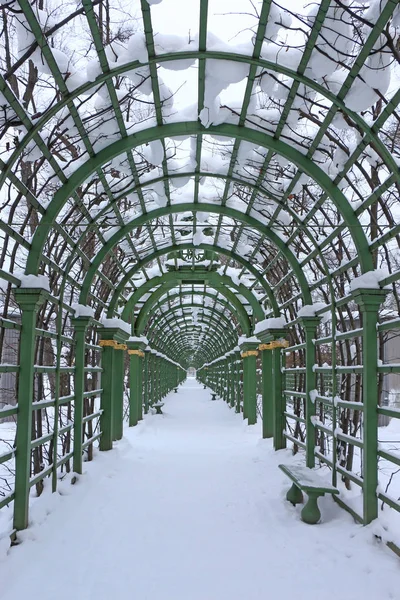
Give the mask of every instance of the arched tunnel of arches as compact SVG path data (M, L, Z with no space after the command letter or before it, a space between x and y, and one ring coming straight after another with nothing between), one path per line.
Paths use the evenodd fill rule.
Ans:
M0 186L7 198L0 222L1 246L0 387L3 391L0 419L15 423L15 438L0 454L0 468L9 470L0 497L0 508L13 516L13 534L29 525L29 498L34 488L39 495L49 479L54 492L63 473L82 474L84 460L93 460L95 447L107 452L123 435L124 424L135 428L148 412L159 411L167 394L178 390L191 368L199 381L251 425L262 420L262 435L277 451L289 447L311 468L320 465L329 470L332 484L341 488L336 501L364 525L378 517L378 502L388 511L400 512L400 503L381 484L379 467L383 462L391 475L400 464L396 448L378 443L381 422L400 418L390 396L400 378L400 366L395 359L400 322L398 198L400 187L398 150L392 133L398 126L399 89L381 89L373 78L390 70L398 77L398 55L390 41L397 39L398 1L388 0L374 16L357 7L347 26L361 32L361 40L329 73L316 74L328 20L343 22L343 14L334 1L322 0L308 25L299 53L289 44L274 1L263 0L252 28L251 50L207 41L208 1L200 0L197 47L161 37L152 24L158 10L143 0L139 3L143 31L134 35L136 55L123 55L123 44L105 44L94 3L84 0L76 18L92 42L93 63L82 80L75 71L64 73L47 36L42 14L28 3L14 17L32 37L27 59L41 73L36 52L46 61L46 76L58 93L33 119L31 107L20 103L11 72L0 76L0 97L12 122L19 121L18 142L1 161ZM194 66L196 74L195 110L172 110L170 93L160 75L169 69L184 73ZM216 85L209 64L220 74L229 65L237 74L220 93L241 82L241 101L215 106L211 84ZM133 103L146 100L150 113L130 119L126 97ZM363 90L365 106L353 100ZM356 508L352 499L356 489L360 501ZM59 144L52 146L51 126ZM286 57L274 47L287 48ZM278 27L271 39L270 24Z

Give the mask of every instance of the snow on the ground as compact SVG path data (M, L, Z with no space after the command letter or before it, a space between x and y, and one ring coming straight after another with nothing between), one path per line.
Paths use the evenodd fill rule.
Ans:
M64 483L59 494L46 493L32 506L32 526L20 535L24 543L11 549L0 564L1 575L0 598L4 600L20 600L30 597L46 600L101 600L138 598L144 600L259 600L269 598L308 600L311 596L331 600L339 595L347 600L400 599L398 559L385 546L374 541L370 529L359 526L328 497L320 501L324 522L315 526L304 525L299 518L300 507L293 507L283 499L290 483L277 467L280 462L295 461L288 451L273 452L269 441L260 441L260 426L248 427L223 401L211 402L209 391L190 379L166 399L163 416L149 415L138 427L125 430L126 437L110 452L98 454L93 462L85 465L85 473L74 486Z

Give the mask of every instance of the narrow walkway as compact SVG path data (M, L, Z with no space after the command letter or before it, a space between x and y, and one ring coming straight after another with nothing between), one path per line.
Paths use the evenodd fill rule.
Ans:
M45 600L195 600L260 600L279 598L283 600L307 600L311 597L332 600L340 596L346 600L383 600L400 598L398 561L389 551L373 544L371 532L358 526L328 498L323 501L324 524L312 527L300 522L298 511L282 500L289 483L275 466L289 453L272 453L269 442L260 440L259 427L245 427L241 419L221 401L211 403L210 394L190 378L178 391L167 398L163 416L149 416L139 427L126 431L127 436L114 451L100 455L87 468L87 472L75 486L64 484L62 496L49 494L34 504L32 527L24 533L24 543L13 549L0 565L0 598L6 600L40 599Z

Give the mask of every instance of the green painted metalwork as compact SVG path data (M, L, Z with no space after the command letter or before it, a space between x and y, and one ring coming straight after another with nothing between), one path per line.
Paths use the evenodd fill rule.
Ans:
M83 182L101 166L119 155L132 149L139 145L169 137L184 135L188 136L207 131L207 134L240 139L269 149L284 157L300 168L305 173L314 179L329 196L338 208L345 222L351 229L354 242L359 254L362 267L365 271L372 269L372 260L366 239L358 222L345 197L318 165L314 163L288 144L260 132L243 127L239 128L233 125L225 124L210 127L206 130L197 122L183 122L153 127L122 139L102 150L73 173L69 179L56 193L46 213L46 223L40 222L33 238L26 269L28 273L36 273L39 265L44 245L52 224L67 200ZM254 220L227 207L202 205L203 210L221 212L252 224ZM291 256L287 248L272 231L264 226L263 231L268 238L272 238L284 255ZM168 212L180 212L184 210L196 210L195 205L188 208L170 206ZM137 219L131 229L147 221L148 217L144 215ZM300 275L296 262L292 260L292 268ZM120 231L112 237L117 241L122 237ZM158 216L158 211L152 211L154 217ZM125 234L131 224L124 229ZM110 241L106 244L110 248Z
M357 289L354 295L356 301L360 308L363 318L363 406L364 416L363 439L363 515L365 523L369 523L378 516L378 500L377 496L378 482L378 424L377 401L377 370L378 358L376 338L376 332L378 317L378 310L387 295L387 291L383 289L374 290L368 289Z
M306 466L310 468L315 468L315 460L314 449L316 445L316 438L315 429L313 421L316 415L316 408L313 396L316 392L316 375L314 367L316 363L316 357L314 340L316 337L317 329L320 319L315 317L301 317L301 323L304 329L305 335L305 357L306 379L305 391L306 397Z
M262 426L263 438L272 438L274 433L274 410L272 386L273 377L272 351L263 350L261 355L262 359L262 413L263 417Z
M243 295L249 302L257 319L262 320L263 316L263 312L259 304L254 295L248 292L247 288L241 284L238 287L229 277L219 275L213 272L207 274L208 280L213 288L223 291L224 295L227 295L227 287L237 290L238 294ZM138 288L130 297L126 303L121 315L123 319L127 320L140 298L151 290L155 285L163 285L171 281L175 286L177 277L176 273L165 273L164 275L153 278ZM199 276L195 273L188 273L179 279L183 279L192 282L199 281ZM243 312L241 317L245 318Z
M155 218L164 216L165 214L189 211L196 211L192 204L188 203L178 205L152 211L151 216L147 215L143 215L122 228L111 237L109 241L105 244L92 262L84 282L80 298L81 302L85 301L89 292L90 285L98 267L116 243L132 230ZM233 218L246 223L262 233L274 243L283 253L295 272L302 287L302 291L305 302L309 301L310 297L307 284L304 275L292 253L281 239L275 233L259 223L251 217L233 209L217 206L213 204L202 203L201 210L219 214L226 214ZM254 267L246 266L259 281L260 285L266 288L266 292L270 298L271 304L275 304L273 297L266 282L261 279L260 275ZM194 247L192 244L188 245L182 244L177 247L170 247L166 250L170 252L177 248ZM215 247L211 245L203 244L199 244L198 248L206 249ZM150 257L154 259L158 255L155 251ZM245 262L242 257L239 262ZM164 248L162 253L167 252ZM138 265L134 270L138 270Z
M14 529L25 529L28 525L28 516L30 481L30 464L33 392L35 328L38 310L45 300L45 291L36 289L16 289L13 294L22 311L21 328L21 351L19 377L18 402L18 417L16 437L16 446L17 450L16 463L14 514Z
M101 378L102 384L101 407L102 413L100 419L101 434L100 445L101 450L111 450L113 440L121 439L122 435L123 409L123 378L121 378L123 362L123 353L115 348L122 344L128 336L125 331L117 327L108 327L101 330L101 335L102 357L101 361L103 370Z
M83 451L82 447L83 441L83 403L85 387L84 386L85 347L85 337L90 321L90 317L81 317L72 319L71 323L75 331L76 340L75 353L74 393L75 394L74 409L74 444L73 467L74 472L78 474L82 474L82 455Z
M53 41L40 24L33 5L21 3L22 13L48 68L48 87L55 89L55 100L38 115L15 92L12 68L0 75L0 95L25 134L18 134L14 149L0 163L0 187L9 200L21 199L0 222L3 247L0 277L19 287L19 274L6 271L10 256L25 267L25 273L50 275L52 293L18 288L14 294L22 310L22 323L14 322L5 309L0 328L19 332L20 364L0 366L0 372L18 376L18 407L0 410L0 417L17 415L15 490L0 502L0 508L14 500L14 525L17 530L27 527L29 488L50 477L55 492L60 467L82 473L82 457L98 439L101 451L111 449L113 440L123 435L125 365L123 343L129 335L118 328L105 328L93 317L75 316L70 303L77 298L100 314L129 321L136 336L147 335L149 343L128 341L128 348L145 354L129 354L129 425L134 425L157 404L184 379L186 367L196 366L198 378L239 413L251 424L256 422L256 355L241 358L236 346L240 332L250 337L257 321L284 313L288 325L282 330L267 329L260 341L268 343L284 335L290 340L290 348L271 347L262 351L262 437L272 437L275 449L284 448L287 442L304 454L308 468L318 461L330 465L334 486L339 476L362 489L364 504L359 520L367 524L377 517L377 500L400 512L400 504L383 492L378 493L378 456L398 466L398 457L378 448L378 415L397 418L394 408L380 406L377 390L384 376L400 373L398 365L377 363L384 355L381 338L378 355L376 335L400 329L400 318L387 319L382 308L387 293L390 297L384 309L398 313L400 272L392 264L379 289L349 292L351 279L382 265L398 252L400 228L391 210L400 190L398 159L389 129L398 119L399 92L382 95L369 113L348 109L348 96L383 36L391 36L390 18L399 1L387 0L373 23L364 23L360 47L342 63L347 75L332 87L329 77L312 79L310 61L318 50L331 2L322 0L309 27L296 70L265 57L272 0L262 2L254 30L251 56L208 49L209 1L199 0L198 49L156 55L156 39L151 6L144 0L140 4L148 61L119 64L108 59L104 32L92 1L83 0L81 17L91 46L90 56L98 61L98 76L70 91L67 74L61 72L53 51ZM235 122L205 127L197 121L167 122L158 67L178 60L197 60L197 114L206 107L207 61L229 61L249 67L241 103L235 113ZM130 70L148 68L152 94L148 102L154 117L149 128L139 127L132 135L118 87ZM266 72L286 87L285 98L276 102L280 113L270 132L255 122L250 107ZM115 125L112 142L97 150L93 142L92 119L82 118L83 94L101 90L108 96L107 112ZM61 127L66 114L77 136L81 164L65 165L65 156L57 153L47 132L59 118ZM299 117L311 120L315 129L299 152L288 131L297 100L316 93L318 100ZM32 142L39 151L51 189L42 192L20 175ZM177 172L171 170L167 144L176 137L192 137L193 164ZM160 167L142 175L135 159L138 148L158 140L164 152ZM228 158L225 170L201 168L209 140L223 139ZM363 455L362 478L335 461L340 443L358 449ZM180 243L181 223L190 213L188 232L202 231L199 213L211 215L206 244ZM343 409L362 414L363 437L350 436L337 429ZM48 409L55 412L53 429L32 439L32 415ZM35 403L34 378L52 378L54 397ZM328 173L323 154L328 145L346 154L334 176ZM247 142L263 150L260 161L239 166L240 151ZM171 190L188 177L192 180L191 201L177 202ZM341 398L344 376L360 379L358 398ZM146 194L161 184L167 201L161 209L150 206ZM336 129L337 116L358 134L358 142L351 145ZM50 459L44 470L31 471L31 456L38 456L46 443ZM297 318L299 307L319 301L327 305L310 318ZM319 514L316 497L312 491L303 520L316 523ZM304 209L292 201L304 173L312 181L303 187ZM202 198L202 182L208 179L220 190L214 199ZM131 193L137 200L134 216L123 215L123 205ZM127 166L124 176L110 174L118 157L124 157ZM48 341L53 351L52 364L36 359ZM83 415L86 400L99 399L101 411ZM60 439L73 430L73 444L59 456ZM232 188L245 198L239 211L229 201ZM356 363L346 353L352 343L361 350ZM200 271L196 255L202 251L211 258ZM173 252L171 271L163 274L164 256ZM87 386L89 377L102 374L97 390ZM192 251L183 268L179 267L178 253ZM319 322L330 313L330 329L325 332ZM198 311L195 323L184 316L193 310ZM27 217L23 226L13 220L20 213ZM148 267L158 265L161 275L154 277ZM315 418L319 411L327 417L324 423ZM14 453L7 453L0 462L14 459ZM279 192L272 184L286 180ZM376 169L371 150L382 168ZM227 275L234 264L234 280Z
M251 425L255 424L257 420L257 404L256 383L257 379L256 370L256 358L258 354L258 343L256 342L245 341L240 344L241 354L243 361L243 383L244 387L243 396L243 418L248 420L248 424Z
M159 301L153 299L154 292L144 304L136 320L135 325L136 330L139 335L144 331L147 321L151 319L154 314L167 303L172 301L175 299L194 294L191 292L187 291L185 292L181 292L168 297L163 300ZM203 304L193 302L190 304L181 304L170 309L168 314L172 314L177 310L183 310L190 307L199 308L204 308ZM221 318L226 324L229 329L232 325L232 322L226 317L224 315L222 311L217 311L215 306L213 310L218 314L218 318ZM237 316L228 303L224 302L222 306L226 311L238 318ZM213 298L213 294L208 293L207 296L204 292L198 296ZM249 334L249 329L242 333L245 333L245 335ZM152 305L152 310L149 309L149 305ZM162 293L166 293L164 289Z
M116 287L112 298L110 302L108 313L111 316L114 312L119 298L124 288L129 282L135 273L136 273L145 265L152 261L155 257L159 257L169 253L178 248L181 250L194 248L192 244L180 244L179 247L169 247L152 254L137 265L133 267L127 272L120 285ZM257 277L259 273L248 263L242 258L219 247L218 252L222 255L238 260L248 268L251 274ZM244 294L252 306L255 313L260 312L255 308L258 304L254 304L253 295L251 295L240 285L240 294ZM264 288L268 296L271 300L272 307L277 311L277 307L272 292L266 282L260 283ZM127 319L133 307L127 303L122 313L122 318ZM233 287L236 285L228 278L221 281L226 285L220 289L228 291L225 286L229 283L229 287ZM214 247L202 243L199 247L206 250ZM208 280L216 274L211 270L207 275ZM229 301L234 301L231 295ZM175 278L179 277L177 272ZM257 316L257 318L262 318L262 316ZM82 299L84 293L82 290ZM150 284L147 281L146 285Z

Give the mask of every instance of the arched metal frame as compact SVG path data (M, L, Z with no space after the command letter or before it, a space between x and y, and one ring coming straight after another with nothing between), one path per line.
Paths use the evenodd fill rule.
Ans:
M315 455L315 436L332 435L332 456L350 440L336 433L340 410L350 407L364 419L365 438L358 442L364 454L363 491L367 499L361 519L366 523L376 516L377 456L396 463L390 453L377 449L377 414L396 417L396 412L380 407L375 385L389 373L400 374L400 368L377 362L385 359L383 333L399 329L399 269L390 257L400 251L400 233L395 206L400 189L399 165L388 131L398 119L399 91L378 94L376 108L358 112L348 107L348 96L365 75L364 68L370 58L380 52L382 36L390 36L390 20L399 3L387 0L372 23L363 29L364 38L341 64L347 75L333 89L329 77L313 79L311 63L322 42L325 22L332 19L332 1L322 0L308 30L296 71L285 64L284 57L265 58L275 41L268 38L268 25L274 1L263 0L255 26L252 55L207 48L208 0L199 0L198 46L196 50L158 53L150 5L140 0L144 42L149 60L119 63L109 60L92 2L83 0L82 28L93 43L92 58L98 61L98 76L69 91L69 76L60 71L49 39L33 4L22 5L25 27L35 41L26 58L35 61L35 43L48 68L50 85L57 94L34 119L16 96L10 73L0 76L0 90L12 119L25 130L1 167L0 186L14 205L0 221L3 248L0 277L17 288L21 282L20 270L29 275L46 275L50 280L50 290L24 292L24 285L14 293L22 312L22 324L9 318L10 288L3 293L7 301L0 323L1 343L8 328L20 332L21 358L18 365L0 365L0 372L20 374L19 396L30 398L30 406L0 411L29 426L34 392L28 383L39 375L48 377L55 395L48 407L61 411L66 377L83 393L85 385L84 353L93 352L94 371L100 370L98 341L102 318L120 318L131 325L133 334L146 334L151 347L166 356L152 356L152 386L161 397L160 373L165 371L171 389L177 361L186 368L193 360L198 368L212 362L218 377L238 377L238 370L232 352L241 333L249 337L263 318L285 316L290 344L274 362L274 387L287 395L297 429L304 428L308 466L317 458L330 464L326 456ZM229 107L226 122L204 126L201 119L176 120L169 115L158 68L181 60L195 61L198 69L197 115L207 108L208 61L227 61L248 68L240 110ZM155 112L150 124L135 122L134 134L116 88L140 70L146 70L151 87L149 102ZM288 90L283 101L268 97L279 108L276 122L261 118L250 99L260 93L262 77L271 76ZM105 91L104 113L115 127L104 143L92 133L100 116L85 94L96 96ZM33 146L39 149L44 184L35 188L20 174ZM193 143L192 163L176 168L167 152L179 137ZM179 317L178 312L200 308L197 302L182 303L185 295L216 301L199 314L199 323L211 325L205 330ZM68 142L57 161L46 128L62 129L66 119L75 133L64 132ZM158 166L148 163L141 173L136 159L144 147L158 142L164 155ZM318 408L309 403L310 392L317 390L317 405L325 415L326 389L335 405L328 410L332 431L312 420ZM351 288L354 278L387 265L389 272L376 273L376 290ZM297 111L314 123L315 131L301 140L289 116ZM328 161L327 143L346 154L333 176L318 154ZM189 249L211 256L202 269L192 261L182 267L177 257ZM224 170L201 163L209 148L229 155ZM358 144L349 145L333 123L339 114L357 134ZM20 455L27 454L23 469L29 469L30 435L21 427L16 439ZM50 339L54 356L51 367L34 357L34 343L43 349ZM55 487L57 471L71 457L57 457L57 442L49 468ZM359 485L360 478L332 462L334 483L338 473ZM374 185L369 171L371 151L381 166ZM189 177L190 200L182 202L176 192ZM79 317L73 302L92 307L95 316ZM340 396L346 386L360 390L342 406ZM124 345L123 322L108 342ZM27 213L21 226L12 219L21 207ZM72 162L65 148L75 143L78 149ZM131 354L131 361L139 373L141 354ZM398 509L386 494L379 494L384 504ZM240 151L248 146L253 150L243 162ZM216 192L212 199L203 191L212 185ZM166 274L164 257L174 256ZM59 439L58 424L54 426L52 441ZM66 344L70 353L70 363L64 362ZM166 200L155 208L153 196ZM225 310L236 319L233 325L224 314ZM74 437L83 438L77 423ZM299 309L317 303L314 311ZM376 329L381 347L376 354ZM199 243L194 236L207 230ZM232 199L241 199L240 211ZM28 492L19 478L16 485ZM200 344L193 353L193 339ZM141 84L133 91L140 97ZM321 326L321 316L330 323ZM216 274L215 262L222 261Z

